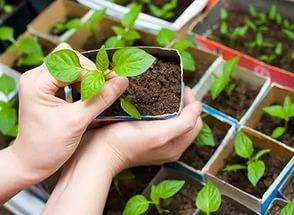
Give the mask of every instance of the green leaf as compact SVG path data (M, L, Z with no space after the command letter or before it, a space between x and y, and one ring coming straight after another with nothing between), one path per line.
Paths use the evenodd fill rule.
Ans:
M21 38L17 43L18 48L22 53L29 54L33 54L41 56L43 56L43 52L41 47L38 41L38 38L34 36L28 36Z
M197 195L196 200L196 207L207 214L209 214L212 212L216 212L220 208L221 202L221 194L217 187L211 182L209 180L205 185L199 192Z
M96 65L97 69L102 71L103 72L104 72L108 69L109 65L109 61L107 53L104 45L102 45L97 54L96 59Z
M102 89L104 85L105 81L104 75L102 72L95 70L93 71L88 71L83 79L82 78L81 85L81 97L82 101L88 100L89 99L97 95Z
M112 59L113 66L113 70L119 75L121 76L132 77L137 76L143 73L154 63L155 59L154 57L143 50L138 48L124 48L115 52Z
M289 95L287 95L284 99L283 108L285 113L288 118L288 119L293 116L294 116L294 110L290 108L293 107L294 103L291 102L291 99Z
M141 35L139 34L140 33L134 30L130 30L123 36L125 37L123 37L125 41L133 41L141 38Z
M286 29L283 29L284 34L292 40L294 40L294 32Z
M160 197L157 193L156 190L156 186L154 185L151 186L151 190L150 197L152 202L156 204L159 204L160 202Z
M136 119L140 119L142 118L140 113L135 106L136 105L134 105L129 101L123 98L120 98L120 105L125 112L131 116Z
M249 159L252 155L254 151L253 144L249 137L244 133L243 132L239 132L236 136L235 141L235 150L236 154L243 158L245 158Z
M258 182L264 174L265 170L265 165L263 161L259 160L252 162L248 165L247 169L248 173L248 178L252 185L255 187Z
M275 51L274 51L276 55L281 55L283 51L283 46L281 42L277 43L277 44L275 48Z
M15 125L8 131L6 135L7 135L14 138L15 137L17 136L18 132L18 125L17 124Z
M185 181L181 180L165 180L159 183L159 184L155 186L154 191L158 197L158 199L167 199L173 196L181 190L185 183Z
M212 131L208 125L207 123L203 122L203 125L196 139L196 144L200 145L209 146L215 146L215 143Z
M263 108L263 111L268 114L274 117L276 117L282 119L287 120L287 116L284 110L283 106L277 105L273 105L271 106L270 106Z
M33 54L26 55L22 55L17 61L17 66L27 65L28 66L33 66L38 65L42 62L43 58L43 57L37 54L31 53Z
M4 26L2 27L0 27L0 40L4 40L3 41L7 40L11 42L14 42L15 41L14 36L14 29L10 27Z
M117 175L116 175L114 180L120 181L131 180L135 179L135 176L133 172L129 169L126 169L124 170Z
M262 46L263 42L263 37L261 33L259 32L258 31L256 38L256 43L258 46Z
M184 70L194 72L196 69L196 65L195 61L193 57L189 52L185 51L181 51L180 54L183 65L183 68Z
M89 19L85 24L90 30L95 28L95 25L97 25L97 23L101 21L105 16L106 14L106 10L104 9L100 9L102 10L97 10L93 13Z
M113 37L108 38L105 43L105 47L108 48L114 48L125 47L125 42L117 37L115 36L111 36Z
M121 22L123 26L131 29L132 27L133 29L134 24L140 13L142 9L142 6L139 4L133 3L135 4L132 4L128 13L123 16L125 17L123 17Z
M223 66L223 75L227 78L229 79L232 73L235 71L240 59L239 55L234 57L226 61Z
M67 29L81 29L85 24L78 18L74 18L76 19L72 19L67 22L64 27Z
M1 77L0 75L0 92L1 92L5 95L7 96L16 89L16 83L14 79L11 76L4 74L3 73Z
M285 133L286 129L285 127L278 127L274 129L271 135L272 137L272 138L276 139L280 137Z
M233 171L244 170L245 169L246 171L247 167L248 166L238 164L234 164L232 165L227 165L224 170L225 171Z
M228 18L228 13L226 9L225 8L221 8L220 11L220 16L222 20L227 20Z
M112 29L117 35L124 37L124 36L126 33L125 29L121 27L117 26L113 26Z
M293 200L289 202L288 202L286 206L284 208L283 207L281 211L281 215L293 215L294 213L294 202Z
M149 206L149 201L144 197L146 196L140 195L136 195L129 199L123 211L123 215L139 215L143 214L148 210Z
M271 150L269 149L263 149L259 151L258 151L252 159L254 161L258 160L263 156L266 154L270 153Z
M269 19L272 20L276 20L277 12L277 7L274 5L272 5L269 12Z
M12 108L4 108L0 110L0 131L5 135L7 135L14 127L17 121L17 117L16 110Z
M79 58L78 57L74 51L68 49L64 49L52 53L46 57L44 58L44 62L50 73L54 78L58 80L63 82L70 83L76 80L79 76L82 71L85 71L85 69L81 67Z
M191 45L193 45L191 41L187 39L183 39L185 40L180 40L175 42L173 46L173 48L178 50L179 51L184 51L188 48L193 46Z
M249 7L249 13L252 17L256 17L258 13L255 6L250 4Z
M224 76L220 77L218 77L212 76L212 84L210 88L210 91L212 99L215 100L225 88L228 83L228 79L224 78Z
M232 93L236 86L236 84L235 83L231 83L231 84L226 85L225 90L226 94L230 97L231 97Z
M157 35L156 38L158 44L165 47L166 46L170 45L174 39L175 37L174 32L169 29L165 28L162 28Z
M221 22L220 29L221 34L228 35L229 31L228 24L225 22Z

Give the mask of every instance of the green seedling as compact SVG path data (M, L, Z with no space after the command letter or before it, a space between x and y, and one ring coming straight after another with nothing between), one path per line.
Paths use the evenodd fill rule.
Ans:
M294 213L294 200L293 200L289 202L288 202L286 206L283 208L282 207L281 214L282 215L293 215Z
M42 62L44 55L40 44L39 43L38 38L34 36L25 36L16 41L16 42L7 49L7 52L18 52L22 55L18 58L17 62L17 66L33 66L40 65Z
M194 45L192 41L188 39L178 40L175 39L175 35L174 32L168 29L164 28L162 28L157 35L156 38L158 44L164 47L177 49L180 54L184 70L187 71L191 72L195 72L196 68L196 63L193 57L187 50L189 47L193 47L193 45Z
M221 205L221 194L219 190L212 182L208 181L203 188L199 191L195 200L196 207L200 210L207 215L209 215L214 212L217 212L219 209Z
M210 91L212 99L215 100L221 93L221 92L225 91L228 96L230 97L235 87L235 85L234 83L230 83L231 79L231 76L235 71L240 58L241 57L237 56L232 58L231 59L226 61L223 66L223 71L222 75L218 76L217 76L214 74L213 73L212 80L212 84L210 88Z
M112 29L116 35L111 37L106 40L105 45L108 49L109 48L132 46L134 42L135 41L141 38L141 37L140 33L135 30L134 27L135 22L137 19L141 11L142 7L141 5L137 4L132 4L128 13L124 15L124 16L121 21L122 27L120 26L114 26Z
M136 195L130 198L127 203L124 209L123 214L124 215L140 215L145 214L151 205L156 207L157 210L160 215L170 212L161 208L160 201L162 200L171 198L181 190L185 183L185 181L181 180L164 180L159 183L159 184L151 186L150 200L149 200L143 195Z
M0 26L0 41L10 41L11 43L15 42L14 35L14 29L11 27L6 26L2 26L1 28Z
M293 62L294 60L294 51L292 51L290 55L290 58Z
M268 14L268 16L269 20L270 20L277 23L279 25L281 25L283 21L282 17L278 11L276 6L274 5L272 5Z
M0 0L0 12L2 11L6 14L11 14L13 12L14 8L14 6L10 4L8 4L6 0Z
M289 39L294 40L294 30L283 29L283 32Z
M202 121L202 127L197 137L194 141L195 144L201 146L211 146L211 147L215 146L215 142L212 130L211 129L208 124L204 121L203 120L207 115L208 114L203 114L201 115Z
M254 5L249 5L248 7L248 11L251 17L252 17L253 23L257 26L265 25L267 21L267 18L266 13L262 12L259 12Z
M245 44L247 47L252 48L273 48L274 46L274 44L270 42L265 40L261 32L258 32L256 35L255 41L251 41L251 42Z
M174 17L175 15L175 9L176 9L178 4L178 0L171 0L167 2L162 6L159 7L154 4L152 4L150 0L149 1L148 6L150 11L152 15L165 19L170 19Z
M271 151L268 149L263 149L259 151L254 155L254 149L253 144L251 140L247 135L242 132L239 132L236 136L235 141L234 148L236 155L240 156L240 157L245 159L248 161L244 164L236 164L225 166L227 167L223 170L226 171L232 171L247 170L247 176L251 184L255 187L261 178L264 174L265 170L265 166L264 162L259 159L266 154L267 154Z
M80 29L88 31L94 37L97 42L99 42L100 39L96 29L97 24L105 17L106 13L104 9L102 10L98 10L94 11L92 15L90 17L86 22L84 22L79 18L68 19L66 18L57 23L54 28L53 31L55 34L59 34L66 31L67 30L73 29L77 29L80 30Z
M116 51L112 58L112 63L109 62L108 55L104 46L102 46L96 56L96 70L90 70L82 67L78 57L74 51L68 49L57 51L52 53L44 59L44 62L52 76L57 80L71 84L79 78L81 79L81 97L82 101L88 100L97 95L102 89L106 81L108 74L113 71L119 76L130 77L138 76L146 71L155 61L154 57L143 50L138 48L123 48ZM137 120L142 118L139 112L133 104L124 98L120 98L120 103L123 110ZM113 70L110 70L110 65Z
M273 117L275 117L283 120L284 122L284 126L280 126L274 129L274 130L271 135L272 137L276 139L280 137L287 131L288 127L288 122L289 122L291 117L294 117L294 102L292 102L290 96L287 95L284 100L284 101L283 105L274 105L263 108L263 111Z
M5 74L0 75L0 91L7 99L3 101L0 101L0 131L3 135L12 137L16 137L17 135L18 128L17 121L17 113L14 107L13 107L15 103L15 99L9 99L9 94L16 90L16 85L15 81L12 77Z
M124 170L114 177L113 182L114 187L120 196L123 196L120 189L119 184L120 182L125 181L131 180L135 179L135 175L133 173L130 169L126 169Z

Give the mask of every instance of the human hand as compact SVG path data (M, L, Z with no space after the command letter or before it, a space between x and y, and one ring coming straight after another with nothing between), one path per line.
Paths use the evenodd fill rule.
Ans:
M17 162L19 168L23 170L28 184L35 183L45 178L51 174L64 164L73 153L77 147L83 134L90 123L95 118L109 106L124 92L128 85L128 79L121 77L113 77L107 81L102 91L94 98L87 102L78 101L73 103L69 103L60 98L55 95L59 88L64 88L67 84L58 81L53 78L48 71L44 64L23 74L20 79L19 100L19 133L14 144L10 148L11 153ZM96 69L95 64L77 52L82 66L89 69ZM66 44L62 44L56 50L71 48Z

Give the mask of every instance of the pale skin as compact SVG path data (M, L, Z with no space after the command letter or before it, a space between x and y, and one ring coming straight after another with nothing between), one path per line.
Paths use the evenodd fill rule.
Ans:
M58 183L44 209L43 214L102 214L112 178L122 170L130 167L163 163L177 160L196 137L202 125L200 117L201 105L193 97L190 89L185 89L185 106L179 116L173 119L156 121L122 122L88 130L86 129L92 121L118 98L124 92L128 85L128 79L111 74L102 91L94 98L86 103L79 101L70 104L54 95L58 89L67 85L57 81L50 75L45 66L42 65L32 70L27 72L21 77L19 93L19 133L13 145L0 152L0 205L4 203L14 195L24 189L42 181L64 165L63 173ZM89 69L96 67L93 62L78 54L82 65ZM57 49L71 48L66 44L61 44Z

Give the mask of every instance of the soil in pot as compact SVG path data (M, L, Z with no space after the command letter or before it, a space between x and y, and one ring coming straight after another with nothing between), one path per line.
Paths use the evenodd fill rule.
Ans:
M284 124L283 120L276 118L270 116L266 114L263 114L261 118L258 122L255 128L256 130L260 131L265 134L269 136L271 136L271 135L275 128L279 127L280 126L284 126ZM288 123L288 127L286 133L277 139L278 140L285 144L290 146L290 147L294 148L294 119L290 117L290 121Z
M137 194L141 194L143 191L148 185L154 176L156 175L160 168L159 166L145 166L143 167L136 167L131 169L135 176L135 179L122 181L119 182L119 186L121 194L121 196L118 192L114 187L115 186L111 186L106 203L103 215L121 215L126 203L132 196Z
M205 103L239 120L240 120L249 108L257 96L259 92L260 88L251 87L249 83L244 82L244 81L232 78L232 83L233 83L237 84L231 95L231 97L230 97L223 91L214 101L211 97L210 92L209 92L204 96L203 101Z
M280 215L280 212L285 205L285 203L280 201L274 201L271 207L270 206L268 213L267 211L267 215Z
M201 170L205 165L216 150L224 138L227 132L227 130L225 130L213 125L209 125L212 130L214 137L215 141L215 145L214 147L208 146L201 146L194 143L189 146L188 148L183 154L179 160L194 168L198 170Z
M61 20L57 22L55 26L51 28L49 32L51 35L60 36L66 32L67 30L68 29L63 29L59 31L60 30L56 30L56 26L60 25L63 26L70 20L77 18L79 18L81 17L69 15L65 17Z
M197 61L197 66L196 71L192 72L186 71L184 71L184 81L185 85L190 86L188 87L193 88L198 82L207 70L211 64L212 63L200 61L198 63Z
M286 198L288 198L290 200L294 200L294 174L292 174L292 175L288 180L284 186L282 190L282 192Z
M263 195L275 180L286 165L288 161L288 159L274 155L271 151L270 153L262 157L263 162L264 161L266 169L264 175L260 180L255 187L251 184L247 178L247 171L240 171L232 172L220 170L217 175L217 177L231 184L240 189L257 197L258 198L262 198ZM246 163L246 160L240 157L233 153L225 161L224 167L228 165L235 164L239 164ZM245 180L239 180L243 178Z
M283 33L283 28L272 21L268 20L266 26L267 30L263 31L262 34L265 41L268 41L275 45L279 42L282 42L283 46L282 57L277 57L274 61L270 62L271 65L282 68L290 72L294 72L294 62L291 58L291 53L294 49L294 45L293 41L287 36ZM258 59L260 56L264 55L271 56L274 52L274 48L248 48L245 44L252 41L255 41L257 33L250 29L243 38L235 40L228 39L223 37L220 31L220 24L217 28L212 31L212 35L211 39L215 40L225 45L238 50L245 53ZM245 25L245 20L252 20L247 10L241 10L240 8L232 7L232 6L227 8L229 16L228 17L228 25L231 29L235 29L236 27ZM294 22L289 22L292 24Z

